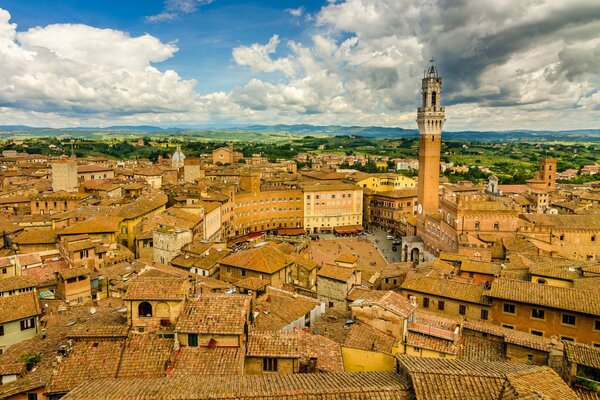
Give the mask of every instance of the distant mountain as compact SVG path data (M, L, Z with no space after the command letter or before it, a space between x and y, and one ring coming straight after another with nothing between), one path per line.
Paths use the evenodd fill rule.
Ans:
M181 132L198 132L200 138L202 132L210 132L212 138L220 132L253 132L258 134L281 133L286 133L298 135L348 135L375 138L402 138L417 137L418 129L410 129L370 126L309 125L305 124L286 125L279 124L277 125L251 125L245 126L186 128L176 127L164 128L146 125L132 126L88 127L54 128L31 127L23 125L8 125L0 126L0 136L9 136L14 133L23 136L59 136L66 135L81 136L89 132L106 132L116 137L121 132L126 132L131 136L136 133L157 135ZM445 131L443 134L445 138L459 140L481 140L500 141L525 139L536 140L557 140L600 141L600 129L583 129L581 130L547 131L521 130L499 131Z

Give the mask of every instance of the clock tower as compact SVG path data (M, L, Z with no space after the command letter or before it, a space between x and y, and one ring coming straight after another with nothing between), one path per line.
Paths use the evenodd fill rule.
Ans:
M445 108L441 106L442 79L438 74L437 70L433 64L425 72L422 81L422 105L418 108L417 119L419 134L419 158L418 181L418 206L417 206L419 225L423 225L425 215L439 213L439 179L440 167L441 135L445 119Z

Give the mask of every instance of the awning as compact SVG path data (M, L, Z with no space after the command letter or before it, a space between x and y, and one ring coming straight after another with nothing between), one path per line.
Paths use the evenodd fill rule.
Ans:
M351 225L350 226L346 226L334 227L334 232L338 234L353 234L357 233L357 230L355 226Z
M230 240L228 243L229 246L247 241L249 240L249 239L248 235L244 235Z
M279 235L290 236L296 236L305 234L305 230L302 228L281 228L277 230L277 234Z
M246 236L248 236L248 239L254 239L263 236L263 232L252 232L254 233L250 233Z

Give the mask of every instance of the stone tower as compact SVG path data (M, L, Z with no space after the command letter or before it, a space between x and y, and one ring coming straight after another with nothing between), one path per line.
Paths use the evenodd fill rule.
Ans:
M555 190L556 186L556 174L557 160L552 158L545 158L540 160L540 168L538 174L540 179L544 181L547 190Z
M52 190L56 192L62 191L73 192L78 190L78 179L77 170L78 164L76 159L70 158L72 159L61 159L52 161L51 166Z
M438 76L437 69L433 65L425 71L422 81L422 105L418 108L417 119L419 134L419 159L418 182L418 209L419 221L424 221L424 215L437 213L439 208L439 179L440 165L441 135L445 119L445 109L441 105L442 78Z

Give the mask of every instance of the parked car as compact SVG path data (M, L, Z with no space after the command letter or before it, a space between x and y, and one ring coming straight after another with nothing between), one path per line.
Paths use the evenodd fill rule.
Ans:
M387 239L389 240L393 240L396 238L392 235L387 235Z

